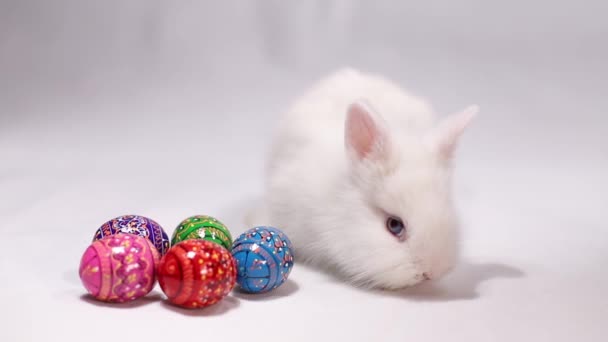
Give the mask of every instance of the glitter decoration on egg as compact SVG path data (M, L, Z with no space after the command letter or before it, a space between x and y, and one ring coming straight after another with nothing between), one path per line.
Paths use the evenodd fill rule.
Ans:
M205 215L194 215L180 222L173 234L171 242L174 245L182 241L190 239L201 239L216 243L229 250L232 245L232 237L227 227L220 221L213 217Z
M99 301L119 303L128 302L147 295L153 288L156 282L156 276L155 269L160 260L160 255L155 247L148 239L134 234L117 233L94 241L85 251L80 260L79 275L82 282L88 293Z
M233 247L231 252L237 264L237 283L242 290L251 293L261 293L271 291L281 286L288 278L293 267L294 262L293 247L291 242L284 232L274 227L266 226L259 226L248 230L239 236L234 242Z
M157 275L160 287L167 297L169 302L177 306L191 309L208 307L220 301L230 293L236 284L236 263L228 250L213 242L200 239L190 239L179 242L170 248L166 255L162 257L157 270Z
M165 231L158 223L151 219L140 215L122 215L105 222L96 232L94 236L93 241L112 235L119 233L133 234L144 237L151 241L161 256L166 253L170 246L169 238Z

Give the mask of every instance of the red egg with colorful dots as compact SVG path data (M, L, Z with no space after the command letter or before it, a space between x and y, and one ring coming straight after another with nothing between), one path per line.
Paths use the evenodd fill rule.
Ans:
M84 286L91 295L98 300L106 302L115 302L119 303L131 301L146 295L152 290L156 281L155 269L160 259L160 254L150 240L134 234L119 233L114 235L107 236L93 242L85 251L80 260L79 275Z
M204 240L193 239L180 242L173 246L161 259L157 271L157 275L160 287L172 304L187 308L203 308L217 303L229 294L235 285L236 281L236 266L234 258L228 250L218 244Z

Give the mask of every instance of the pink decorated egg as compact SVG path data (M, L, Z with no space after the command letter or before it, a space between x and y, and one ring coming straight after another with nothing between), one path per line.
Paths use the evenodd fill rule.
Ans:
M151 291L156 282L156 276L155 269L160 259L160 254L153 244L147 238L133 234L120 233L113 235L107 236L93 242L85 251L80 262L79 273L81 281L88 292L99 301L120 303L131 301L146 295Z

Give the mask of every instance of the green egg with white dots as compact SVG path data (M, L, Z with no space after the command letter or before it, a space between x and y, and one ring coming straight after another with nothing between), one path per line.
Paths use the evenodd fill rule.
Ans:
M172 236L172 246L182 241L192 239L201 239L216 243L228 250L231 249L233 240L231 234L226 225L215 218L207 215L195 215L185 219L179 223Z

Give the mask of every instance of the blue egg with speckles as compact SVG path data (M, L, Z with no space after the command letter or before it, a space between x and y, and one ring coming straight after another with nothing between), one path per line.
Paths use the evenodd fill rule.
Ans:
M261 293L268 292L277 288L283 284L289 276L293 267L294 261L293 248L291 242L284 232L274 227L266 226L259 226L248 230L235 239L231 251L237 265L237 283L242 290L249 293Z

